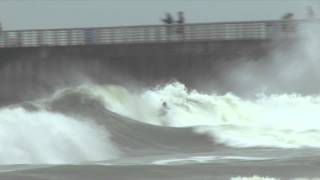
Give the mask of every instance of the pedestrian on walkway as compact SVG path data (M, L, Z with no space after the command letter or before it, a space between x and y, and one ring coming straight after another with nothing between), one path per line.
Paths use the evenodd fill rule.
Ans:
M182 36L184 39L185 30L185 26L184 28L185 24L185 19L184 14L181 10L180 12L178 12L177 28L177 34L183 35Z

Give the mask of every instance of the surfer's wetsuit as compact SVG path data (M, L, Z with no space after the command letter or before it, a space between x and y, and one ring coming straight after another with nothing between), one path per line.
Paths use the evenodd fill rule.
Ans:
M162 105L162 107L161 107L159 115L161 119L163 125L168 126L168 119L167 115L169 108L170 107L168 107L166 102L163 102Z

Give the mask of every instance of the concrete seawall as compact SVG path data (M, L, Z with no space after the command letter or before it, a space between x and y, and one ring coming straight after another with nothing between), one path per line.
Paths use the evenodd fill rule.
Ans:
M282 46L287 46L289 42L276 42L269 40L232 40L228 41L215 41L181 42L126 44L93 45L81 46L41 47L0 48L0 80L1 84L0 95L0 103L5 104L17 102L44 94L51 91L56 87L78 83L82 81L89 80L99 83L112 83L127 84L134 81L146 85L152 85L173 79L176 79L192 87L196 87L209 80L218 77L225 65L240 59L258 60L269 56L273 49Z

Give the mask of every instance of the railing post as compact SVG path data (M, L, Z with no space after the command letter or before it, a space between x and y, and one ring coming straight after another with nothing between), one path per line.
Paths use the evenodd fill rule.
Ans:
M58 33L57 35L58 31L54 30L56 31L52 31L53 33L53 46L58 46Z
M122 39L121 37L122 41L121 43L125 43L126 41L126 34L125 36L126 32L126 28L125 27L118 30L122 33L121 34Z
M67 43L68 45L72 45L73 44L72 41L72 30L67 30Z
M23 32L19 31L18 30L17 35L16 42L17 40L16 45L17 47L21 47L23 45L23 41L22 36L23 38L22 33Z
M114 28L111 28L111 33L110 34L111 38L109 39L111 39L111 43L114 43Z
M165 37L166 35L166 41L168 41L169 43L170 39L170 38L173 32L172 29L173 29L173 25L170 24L166 24L165 26L164 24L166 31L165 35L166 33Z
M43 32L41 31L36 31L37 41L37 45L39 46L43 45Z
M159 26L155 27L156 29L155 33L156 31L156 39L157 41L161 41L161 34L160 27Z
M9 47L9 34L10 33L6 32L4 34L4 45L5 47Z
M146 42L148 38L147 37L147 30L145 26L143 29L144 37L143 35L143 40L141 41Z

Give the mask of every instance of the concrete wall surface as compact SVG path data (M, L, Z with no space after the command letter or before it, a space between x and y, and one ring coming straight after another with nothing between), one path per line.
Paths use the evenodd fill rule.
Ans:
M257 61L269 56L273 50L287 46L291 42L263 40L243 40L233 41L169 42L163 43L119 44L78 46L44 47L0 48L0 104L7 104L35 97L50 92L57 87L79 83L82 81L92 81L96 83L108 83L146 85L150 86L173 79L180 81L191 87L195 87L200 86L202 82L218 77L224 66L228 66L235 63L240 59L245 59Z

